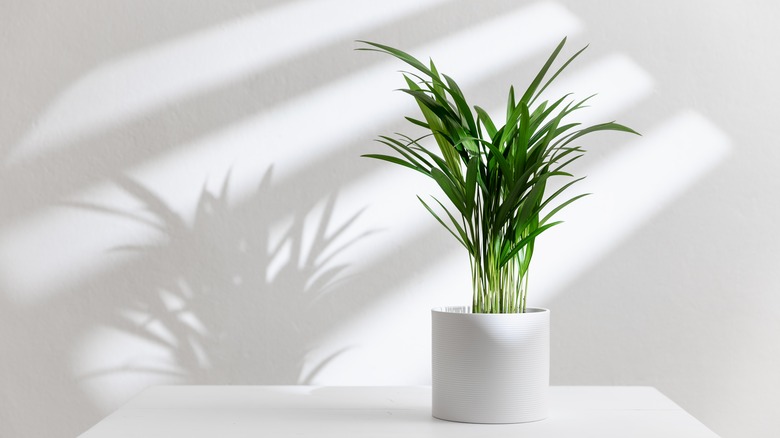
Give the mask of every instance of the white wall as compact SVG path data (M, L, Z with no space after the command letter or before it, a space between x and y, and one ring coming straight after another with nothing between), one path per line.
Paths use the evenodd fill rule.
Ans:
M581 189L596 193L566 213L567 224L543 237L532 275L532 302L553 310L553 384L654 385L723 437L780 435L780 346L779 244L780 150L769 137L778 111L777 5L761 2L539 2L444 0L331 0L202 2L94 1L2 2L0 10L0 436L73 436L83 431L146 386L161 383L429 384L429 307L469 301L467 259L416 203L414 195L434 192L430 185L410 173L358 157L379 148L370 139L403 128L402 117L414 109L398 92L400 64L376 54L353 51L355 38L382 41L437 60L482 107L499 108L510 83L522 86L562 35L570 35L569 53L588 42L592 46L562 80L558 91L601 92L588 116L591 120L616 119L644 132L641 139L605 134L588 143L592 152L579 171L590 175Z

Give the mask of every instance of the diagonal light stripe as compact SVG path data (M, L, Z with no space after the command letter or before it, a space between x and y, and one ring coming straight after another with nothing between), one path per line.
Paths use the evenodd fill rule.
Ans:
M357 0L300 0L286 2L257 14L219 25L114 59L90 72L67 89L51 104L16 150L21 154L11 157L16 159L73 141L95 131L118 125L158 107L172 104L185 97L263 70L344 38L353 38L360 33L427 8L445 4L450 0L395 0L391 2L368 2Z
M168 207L186 217L192 214L205 180L212 176L210 187L216 189L230 170L233 199L242 200L255 190L264 170L272 163L282 178L291 178L304 167L316 163L327 163L328 154L363 136L368 144L371 138L386 124L399 119L409 103L403 97L388 91L398 86L397 63L388 61L376 67L359 72L264 113L247 119L132 171L131 175L152 189ZM146 228L119 222L115 218L51 208L21 224L6 228L0 238L0 265L15 302L31 304L84 278L123 262L123 255L106 254L106 250L130 242L144 242L157 237ZM562 34L574 34L579 28L579 21L565 9L553 3L541 3L519 9L514 12L480 24L412 52L432 54L441 67L461 79L464 89L479 82L493 73L555 44ZM127 211L136 211L139 205L107 182L85 191L77 198ZM505 35L517 34L518 29L535 37L519 46ZM41 274L32 276L23 268L33 265L37 266ZM508 56L494 56L492 51L483 50L487 45ZM464 49L474 53L467 63L462 56Z
M388 124L398 121L412 106L404 96L390 91L404 85L396 70L405 67L401 62L390 60L373 67L349 76L256 116L248 118L135 170L133 174L155 186L162 197L178 210L192 203L192 199L182 199L182 193L194 194L208 175L221 175L230 168L238 197L243 196L254 188L258 180L258 169L273 163L279 177L285 178L316 162L326 162L329 154L362 137L369 145L375 134ZM519 9L502 17L484 22L432 44L409 50L422 58L427 55L435 58L439 67L459 78L462 87L466 89L502 69L554 45L562 35L577 32L580 23L565 9L552 3L541 3ZM518 28L534 36L520 45L505 36L516 34ZM358 52L354 56L381 56ZM471 54L467 63L463 56L466 52ZM483 50L486 46L493 47L491 51Z
M574 204L560 214L566 222L540 239L534 255L534 266L530 282L541 303L547 302L579 275L594 264L704 176L726 157L730 149L729 140L726 134L700 114L690 110L685 110L666 120L654 130L650 131L587 171L588 177L577 190L595 194Z

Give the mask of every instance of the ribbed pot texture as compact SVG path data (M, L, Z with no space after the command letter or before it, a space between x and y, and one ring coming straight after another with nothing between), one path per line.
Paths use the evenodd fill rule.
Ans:
M474 314L469 307L443 307L432 309L432 415L438 419L472 423L516 423L542 420L548 416L549 361L549 309L527 308L525 313L513 314Z

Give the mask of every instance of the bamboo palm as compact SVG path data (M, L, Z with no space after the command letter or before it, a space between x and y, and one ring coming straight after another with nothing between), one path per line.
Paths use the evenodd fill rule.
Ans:
M583 127L580 123L563 121L571 114L583 108L590 97L579 101L573 100L568 94L553 101L536 102L539 96L552 82L585 48L575 53L545 80L566 41L564 37L517 101L513 86L509 91L505 122L499 127L481 107L469 105L459 86L450 76L439 73L432 60L427 65L405 52L378 43L359 41L367 46L359 49L382 52L395 57L412 67L412 71L402 73L408 87L400 90L415 98L422 115L421 119L405 117L411 123L424 128L430 133L422 138L380 136L377 140L394 151L397 155L369 154L363 155L413 169L433 179L449 201L449 206L435 197L427 202L418 196L421 203L440 224L468 251L473 283L472 311L476 313L516 313L525 311L529 269L536 237L561 221L550 221L563 208L587 194L580 194L559 202L558 197L582 178L574 179L549 195L545 190L551 177L574 177L564 170L586 152L573 143L583 136L598 131L621 131L638 134L628 127L612 122ZM437 153L422 145L423 138L432 136L438 147Z

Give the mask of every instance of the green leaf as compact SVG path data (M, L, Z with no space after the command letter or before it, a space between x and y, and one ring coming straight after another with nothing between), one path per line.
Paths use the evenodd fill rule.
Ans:
M426 92L421 90L401 89L401 91L413 96L419 104L423 105L426 107L441 119L454 118L458 116L449 107L441 104L429 96Z
M405 139L408 143L404 145L404 144L399 141L390 139L395 144L402 148L417 159L430 168L435 167L427 159L416 152L411 146L413 144L421 147L418 142L422 139L430 136L433 134L428 134L417 139L413 139L403 134L398 134ZM380 136L380 138L389 138L384 136Z
M357 48L356 50L378 51L387 53L399 59L429 76L434 77L434 74L421 62L409 54L400 50L384 45L363 40L357 40L357 42L369 45L381 50L369 48Z
M557 57L560 52L565 44L567 38L565 36L550 56L542 68L534 79L529 86L521 99L521 102L529 103L537 88L543 79L552 64Z
M545 178L541 179L531 186L530 190L523 198L522 205L517 215L517 221L520 223L525 223L534 213L536 209L538 209L546 187L546 180L553 174L544 174Z
M556 167L551 171L556 172L560 171L566 167L571 163L585 155L581 154L573 157L561 164Z
M443 76L449 86L450 95L454 100L462 118L466 121L469 131L474 137L479 135L473 115L460 88L453 79L445 74Z
M562 65L536 94L531 101L531 104L540 95L544 92L544 91L558 76L567 66L585 50L589 47L587 45L581 49L577 52L571 57Z
M531 131L535 133L529 141L533 144L538 138L538 136L544 135L544 133L551 123L549 120L546 125L540 131L538 128L557 107L567 98L572 94L568 93L560 98L547 108L543 103L531 116Z
M510 86L509 94L508 98L507 107L507 121L511 120L510 119L510 115L515 111L516 107L514 88L514 86Z
M398 153L410 163L417 167L422 169L423 167L420 162L421 161L430 168L431 164L426 160L407 146L396 140L385 136L381 136L377 141L390 147Z
M371 158L389 162L395 164L410 168L419 171L424 174L429 175L425 170L420 168L397 157L379 154L365 154L361 157Z
M416 125L426 129L430 129L430 126L426 123L422 121L409 117L405 117L406 120Z
M632 129L614 122L605 123L594 125L584 129L577 131L562 139L563 143L560 146L564 146L581 137L589 133L600 131L619 131L626 132L641 136L642 135Z
M530 136L530 118L528 106L524 102L520 102L518 106L520 109L520 118L518 132L518 142L519 142L515 156L515 166L514 168L515 174L519 174L525 168L527 157L527 147Z
M448 226L445 223L418 195L417 198L423 205L426 209L445 229L450 232L451 235L467 249L469 249L469 247L464 240L463 240Z
M417 147L410 147L411 149L419 151L426 155L435 163L439 170L446 174L450 178L459 178L453 174L451 169L447 162L432 152L425 148L419 146Z
M491 139L494 137L497 131L495 126L493 122L485 110L484 110L478 106L474 107L478 115L478 119L480 120L485 128L488 135Z
M448 138L446 134L446 124L447 116L441 117L436 114L428 105L423 103L416 99L419 107L432 132L446 163L442 168L446 173L451 174L460 180L461 176L457 153L452 146L452 139ZM409 87L410 91L421 91L408 77L404 76ZM428 98L434 106L439 105L432 99ZM440 108L440 112L445 110Z
M440 206L445 212L448 216L451 222L455 227L461 237L461 240L466 248L470 249L472 245L465 231L461 225L460 225L456 219L444 205L436 198L432 197Z
M433 81L429 84L431 90L441 97L440 101L445 103L446 99L444 97L445 88L440 78L439 72L437 70L432 59L429 59L429 63L432 74Z
M466 192L465 196L467 204L467 212L469 217L472 215L475 204L475 197L477 185L477 178L479 174L479 170L478 167L480 163L478 155L474 157L473 156L467 166L466 181L465 188Z
M547 198L540 206L540 210L545 208L550 202L562 193L573 185L582 180L586 177L580 177L566 184L559 189L554 193Z
M544 225L532 231L528 236L523 239L518 243L506 254L502 258L500 262L500 266L504 265L508 262L521 250L527 245L533 242L536 237L543 232L552 227L558 225L563 222L561 221Z
M465 206L464 196L460 189L453 180L452 180L440 170L434 167L431 171L431 176L437 183L453 204L463 216L468 216Z
M575 196L559 205L549 212L540 222L540 224L544 224L551 218L561 210L570 204L577 200L587 196L592 195L590 193L586 193Z
M513 180L513 170L511 165L506 159L500 151L492 143L486 142L483 144L488 148L491 153L488 157L489 160L495 160L498 166L501 171L509 180Z

